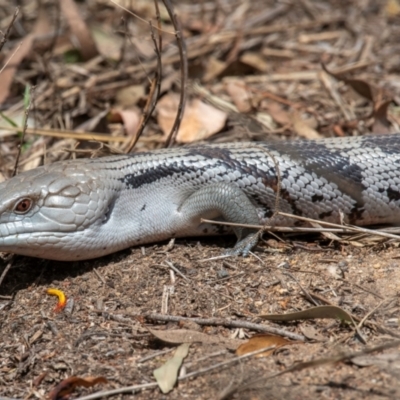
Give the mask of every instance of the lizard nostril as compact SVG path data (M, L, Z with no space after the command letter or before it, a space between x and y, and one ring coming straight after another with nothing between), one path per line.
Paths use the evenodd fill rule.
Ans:
M25 198L23 199L18 201L14 208L14 212L18 213L19 214L24 214L28 212L31 209L32 205L32 200L27 198Z

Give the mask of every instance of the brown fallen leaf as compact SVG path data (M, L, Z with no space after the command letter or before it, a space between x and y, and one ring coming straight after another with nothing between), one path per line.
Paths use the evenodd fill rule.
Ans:
M383 134L391 132L392 125L388 118L388 109L393 100L388 100L375 105L373 113L374 122L373 125L373 132Z
M139 112L133 109L129 110L123 110L113 109L108 113L108 118L109 122L116 122L123 123L127 136L132 137L137 131L140 119Z
M243 82L235 81L229 81L225 83L225 88L239 112L243 113L247 113L251 111L252 107L252 100L250 96L249 90Z
M176 383L178 377L178 373L181 366L189 351L190 344L184 343L178 347L173 356L163 365L157 369L152 372L159 386L161 391L165 394L170 392L173 388Z
M282 126L287 126L292 124L291 117L290 119L290 114L285 108L283 105L276 102L271 102L268 100L264 100L263 103L263 107L267 110L269 114L273 119L276 123Z
M231 339L223 337L216 335L209 335L205 333L197 331L184 329L163 330L159 330L147 328L151 334L161 341L172 344L191 343L216 344L220 344L230 350L236 349L239 345L243 344L243 341L238 339Z
M300 137L305 138L310 140L315 139L321 138L321 136L313 127L316 123L315 119L310 118L306 120L302 118L299 112L295 111L291 113L291 120L293 124L293 128Z
M220 131L224 127L227 117L226 113L211 106L197 99L187 102L184 113L176 139L180 143L189 143L205 139ZM179 103L179 95L173 93L165 95L157 104L157 119L161 129L164 133L164 137L167 138L174 123Z
M236 355L241 356L267 347L274 346L274 349L266 351L256 355L256 357L265 357L271 355L276 349L286 345L297 343L297 342L290 341L282 337L265 334L256 334L246 342L239 346L236 351Z
M375 93L378 89L367 82L363 80L357 79L350 79L346 78L343 74L339 73L335 73L329 70L328 69L325 64L322 63L322 67L325 72L336 79L345 83L351 87L354 91L363 97L373 102L375 97Z
M59 400L64 398L73 392L75 388L80 387L87 387L85 388L92 387L99 383L107 383L107 379L101 376L99 377L91 377L81 378L76 376L72 376L62 381L51 390L47 397L50 400Z

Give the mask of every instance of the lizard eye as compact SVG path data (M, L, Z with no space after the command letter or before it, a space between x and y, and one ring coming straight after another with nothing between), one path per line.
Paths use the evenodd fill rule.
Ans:
M19 200L16 204L14 208L14 212L18 214L24 214L28 212L31 208L33 203L31 199L27 198L26 198Z

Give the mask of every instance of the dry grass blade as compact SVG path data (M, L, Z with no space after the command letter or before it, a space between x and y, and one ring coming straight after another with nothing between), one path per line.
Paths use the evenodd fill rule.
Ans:
M73 139L81 141L87 141L110 142L126 142L130 139L122 136L112 136L104 134L93 132L88 133L64 130L49 129L31 128L27 128L26 133L35 135L39 135L65 139ZM0 131L9 131L9 134L5 133L4 132L0 133L0 138L12 135L17 135L21 131L21 127L4 126L0 126Z

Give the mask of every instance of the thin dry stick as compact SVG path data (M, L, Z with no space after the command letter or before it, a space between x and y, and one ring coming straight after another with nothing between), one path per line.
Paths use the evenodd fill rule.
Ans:
M19 44L11 55L4 64L2 68L0 70L0 75L3 72L10 62L15 55L19 50L22 44L22 42L19 43Z
M179 51L180 61L181 76L180 89L180 99L177 112L176 118L173 126L166 142L166 147L171 147L174 143L182 120L186 102L186 85L188 74L188 60L187 55L186 44L184 39L182 35L182 31L180 23L175 13L174 14L172 3L168 0L162 0L166 8L171 20L175 30L175 35Z
M358 322L357 328L360 329L364 325L368 318L374 314L383 304L386 300L382 300L378 305L365 315L359 323Z
M316 306L320 306L319 305L315 300L309 293L300 283L290 272L286 271L282 273L289 277L296 282L304 294L306 298L308 298L310 302Z
M120 8L130 14L136 18L140 21L144 22L144 23L148 24L148 21L142 18L137 14L136 14L127 8L123 7L120 3L113 0L110 0L114 5ZM164 32L170 34L174 34L174 32L163 30L159 28L157 28L160 32Z
M155 76L151 84L147 102L143 111L141 118L141 122L137 131L128 146L127 153L131 152L135 146L149 120L153 113L160 95L161 90L162 70L162 62L161 58L162 48L162 37L160 32L161 28L161 20L157 1L155 0L156 14L157 15L158 27L157 34L158 32L158 44L157 42L152 24L149 21L151 32L151 37L153 42L156 55L157 65Z
M166 260L165 262L169 268L176 272L179 275L185 280L188 282L190 282L190 279L186 277L183 273L170 262Z
M230 328L243 328L282 336L299 341L304 341L307 339L302 335L297 334L283 329L271 327L264 324L260 324L237 320L232 320L221 318L193 318L169 315L152 313L146 314L137 313L139 314L127 313L119 313L119 315L135 318L145 318L149 320L161 322L193 322L199 325L222 326ZM95 309L91 311L93 312L107 316L111 318L114 314L105 311L103 310Z
M19 145L18 146L18 151L16 157L14 168L12 176L14 176L17 174L18 166L19 161L22 149L22 147L24 143L25 136L28 124L28 120L30 111L32 104L32 98L34 94L34 87L31 87L29 91L29 103L26 109L25 108L24 119L24 124L22 133Z
M261 381L265 381L291 372L298 371L308 368L318 367L322 365L340 362L346 360L350 360L356 357L362 356L373 353L400 346L400 340L394 340L396 341L389 342L367 349L357 352L351 352L343 354L335 355L295 364L288 368L282 371L265 376L262 376L253 380L249 381L242 389L253 388L255 384Z
M307 339L302 335L296 334L292 332L277 328L261 324L253 323L245 321L235 320L231 320L220 318L192 318L169 315L159 314L144 314L143 316L147 319L155 321L168 322L183 322L181 321L190 322L194 322L200 325L221 326L232 328L243 328L282 336L287 337L291 339L300 341L304 341Z
M20 6L16 7L13 17L6 31L3 36L2 40L0 42L0 53L4 45L7 41L12 27L19 13L20 7L18 7Z
M337 224L324 221L317 220L309 218L281 212L278 212L278 215L296 219L308 222L312 222L320 224L337 228L344 228L350 230L354 232L365 233L372 235L382 236L388 238L397 239L395 240L400 240L400 236L384 232L355 226Z
M10 269L12 265L14 260L14 256L12 256L3 272L2 273L0 277L0 287L5 277Z
M27 128L25 133L52 137L70 139L74 139L82 141L84 140L102 142L127 142L129 139L123 136L114 136L93 132L81 132L65 130L32 128ZM0 126L0 131L8 131L13 132L9 134L3 132L0 134L0 138L13 135L21 131L21 127L7 126Z
M201 375L216 369L221 369L226 367L230 365L252 357L252 356L271 350L275 349L275 346L268 346L268 347L251 352L217 364L211 365L213 366L203 368L197 371L192 372L178 378L179 381L181 381L197 376ZM94 400L103 397L115 395L117 394L128 393L132 394L140 390L155 388L159 385L155 382L139 385L133 385L128 387L124 387L107 391L103 391L80 397L75 400Z
M243 224L212 220L202 218L200 223L208 223L218 225L223 225L228 226L249 228L256 229L265 229L266 231L290 233L318 233L323 232L346 233L353 233L354 231L350 229L342 228L320 228L298 227L288 227L276 226Z
M354 233L361 233L379 236L392 239L400 240L400 236L392 234L387 230L382 229L378 230L369 229L350 225L342 225L314 219L281 212L280 211L276 214L278 215L301 220L306 222L310 222L333 227L334 228L319 228L297 227L287 227L267 226L233 223L222 221L217 221L205 219L201 219L201 222L210 223L218 225L235 226L247 228L258 229L263 228L268 231L289 232L297 233L318 232Z

